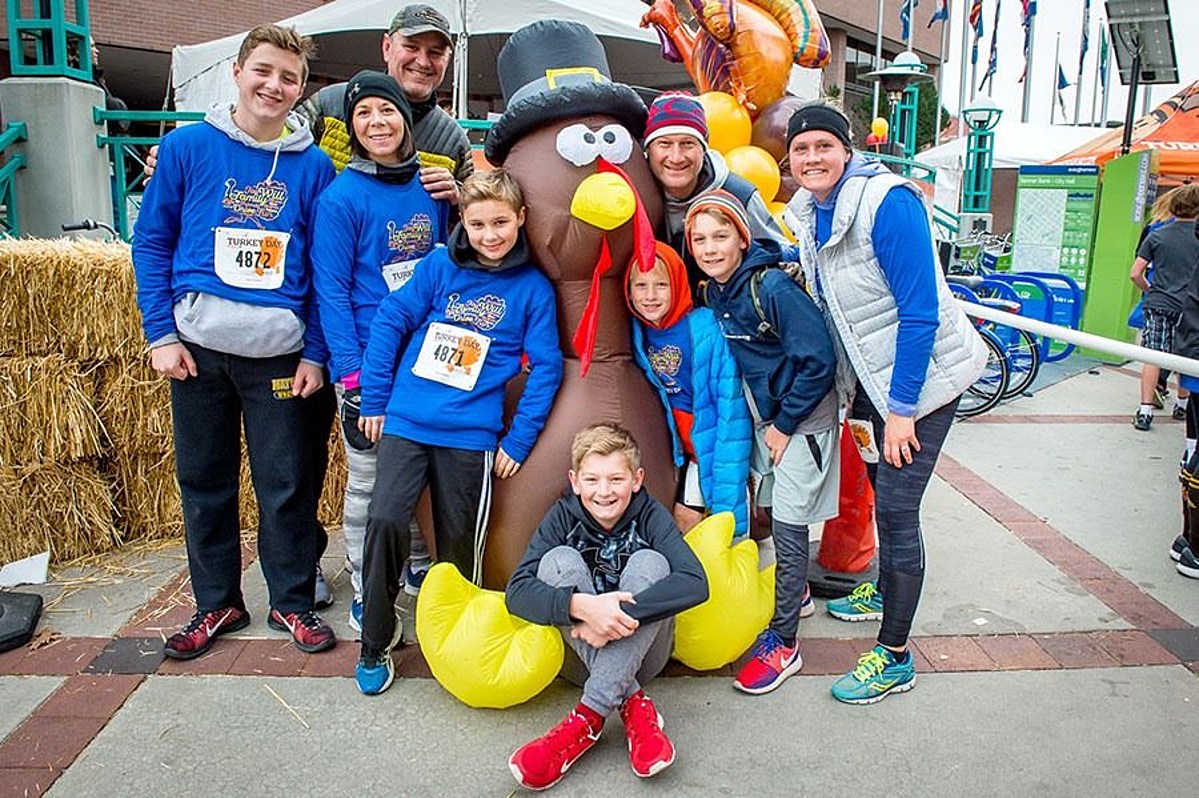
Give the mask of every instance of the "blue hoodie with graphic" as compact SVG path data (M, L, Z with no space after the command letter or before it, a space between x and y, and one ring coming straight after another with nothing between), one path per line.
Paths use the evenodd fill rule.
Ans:
M303 359L321 365L328 355L312 297L308 247L311 221L318 196L335 175L330 159L314 145L306 121L289 113L283 137L269 142L257 142L232 122L232 105L213 105L203 123L182 127L163 139L154 178L148 185L134 235L132 252L144 333L152 347L181 340L226 353L249 357L271 357L302 350Z
M361 416L386 416L383 433L425 444L471 451L493 451L498 443L513 460L524 463L544 425L562 377L563 358L559 344L555 294L549 281L530 261L523 229L516 245L497 266L480 264L461 224L457 224L446 247L437 248L418 263L410 280L384 298L376 312L363 360L361 378ZM504 434L503 411L506 384L521 371L522 354L527 355L530 371L512 421Z
M433 200L417 178L401 182L382 180L375 174L376 164L355 158L322 194L317 206L312 247L312 259L322 327L330 352L330 371L333 382L360 370L372 322L382 298L408 280L418 260L446 241L449 212L448 202Z

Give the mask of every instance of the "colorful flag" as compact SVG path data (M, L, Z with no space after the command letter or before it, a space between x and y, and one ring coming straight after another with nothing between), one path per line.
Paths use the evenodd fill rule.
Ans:
M931 28L938 21L944 22L948 21L949 17L948 0L941 0L940 6L933 14L928 23L927 28Z
M1089 48L1090 7L1092 0L1084 0L1080 49L1079 60L1079 72L1081 73L1083 68L1084 60Z
M902 33L901 37L905 42L910 38L911 10L918 6L920 0L905 0L900 9L899 15L902 27Z
M993 22L991 45L988 64L979 88L981 92L986 86L988 82L992 80L997 69L998 52L997 41L998 25L1000 17L1001 0L996 0L994 21Z
M1108 77L1109 63L1109 42L1105 29L1101 27L1101 40L1099 58L1099 73L1101 82L1105 85Z
M1023 82L1027 74L1028 64L1032 46L1033 20L1037 12L1037 0L1021 0L1023 8L1022 17L1022 24L1024 31L1024 37L1023 50L1025 62L1024 68L1019 82Z
M983 0L972 0L969 12L968 20L974 32L971 59L971 64L976 66L978 59L979 43L984 34L983 9Z
M1063 70L1059 62L1058 67L1058 72L1056 96L1058 104L1062 111L1064 117L1066 114L1066 109L1061 91L1071 85L1067 79Z

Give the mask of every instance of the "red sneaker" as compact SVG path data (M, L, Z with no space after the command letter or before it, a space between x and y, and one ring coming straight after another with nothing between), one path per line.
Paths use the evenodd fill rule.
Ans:
M638 691L621 705L620 714L625 725L629 748L629 759L632 770L638 777L648 778L670 766L675 758L675 748L662 729L663 720L652 701L642 691Z
M276 630L289 632L297 648L307 653L314 653L331 648L337 643L333 630L313 610L297 613L283 613L276 609L272 609L268 618L268 626Z
M170 636L164 645L164 653L167 657L183 660L193 659L208 651L216 637L245 628L250 622L250 615L244 610L233 606L204 613L197 611L188 624L183 630Z
M573 764L597 742L602 730L593 730L587 719L573 710L566 718L543 736L527 743L516 751L509 759L510 769L516 779L523 787L533 790L544 790L559 782Z

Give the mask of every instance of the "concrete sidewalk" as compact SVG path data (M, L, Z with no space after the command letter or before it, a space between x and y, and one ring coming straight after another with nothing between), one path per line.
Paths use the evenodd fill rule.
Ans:
M801 624L805 670L772 695L751 698L732 691L730 670L702 676L677 667L649 687L679 751L674 767L643 782L628 769L623 730L613 717L600 744L552 792L557 795L851 796L873 791L905 796L1076 795L1194 795L1194 743L1199 729L1199 583L1177 575L1166 551L1181 526L1177 466L1183 427L1160 414L1150 433L1136 432L1129 422L1137 391L1135 370L1103 367L1074 376L954 428L923 508L929 569L913 636L919 686L909 693L864 708L838 704L827 693L834 676L848 670L877 633L876 623L844 624L821 612ZM513 748L560 720L578 694L560 681L530 703L505 711L471 710L433 682L416 646L403 649L396 686L379 698L358 695L351 676L358 645L346 638L330 653L306 656L265 626L266 594L257 566L249 556L245 582L253 625L190 664L162 660L161 639L187 620L192 611L181 550L121 558L119 570L57 575L58 581L39 589L50 603L41 627L56 633L49 645L0 654L0 796L316 795L331 792L365 795L510 796L516 787L505 763ZM325 561L338 601L324 616L346 637L349 589L335 538Z

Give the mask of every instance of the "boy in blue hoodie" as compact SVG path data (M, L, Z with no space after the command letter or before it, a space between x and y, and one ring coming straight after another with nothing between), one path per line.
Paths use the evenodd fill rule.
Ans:
M401 631L394 612L401 572L410 547L409 524L418 496L427 483L431 490L438 559L455 564L464 576L480 584L493 472L502 479L515 475L530 452L546 420L562 376L563 359L559 345L554 290L546 277L531 263L523 230L524 208L520 187L504 170L473 174L462 186L459 205L462 220L452 232L448 244L423 258L406 284L381 300L362 362L360 428L378 447L377 479L368 514L364 552L362 650L355 674L360 691L371 696L387 690L394 676L391 650ZM502 419L506 384L520 372L523 353L532 367L507 432Z
M188 626L165 641L165 655L187 660L205 653L217 636L246 627L250 620L240 588L242 566L238 516L240 441L243 424L259 512L258 551L270 598L269 627L290 632L297 647L308 653L334 646L334 632L314 613L315 497L309 451L295 434L305 423L300 401L320 388L326 352L311 298L308 256L309 222L318 194L335 176L331 162L313 143L306 122L289 112L302 93L312 44L290 28L266 25L254 28L243 41L232 73L239 90L237 104L212 106L203 123L184 127L163 140L156 177L148 186L132 246L139 305L153 369L170 378L177 473L183 505L189 568L197 611Z
M740 372L710 309L693 307L685 263L669 245L658 240L653 268L641 272L635 261L629 264L625 296L632 314L633 355L661 397L672 435L675 464L680 473L672 516L684 534L702 520L706 512L732 512L735 517L735 534L738 539L748 534L748 479L753 426L742 390Z
M772 691L803 666L797 640L809 556L808 525L837 516L839 490L838 404L835 386L836 360L831 338L819 309L805 291L781 270L767 268L779 264L782 252L775 241L751 240L746 209L734 195L717 190L699 196L688 211L685 228L690 252L710 281L703 293L738 363L755 428L752 470L759 479L758 505L770 507L777 562L774 617L755 643L752 657L736 677L735 688L756 695Z

